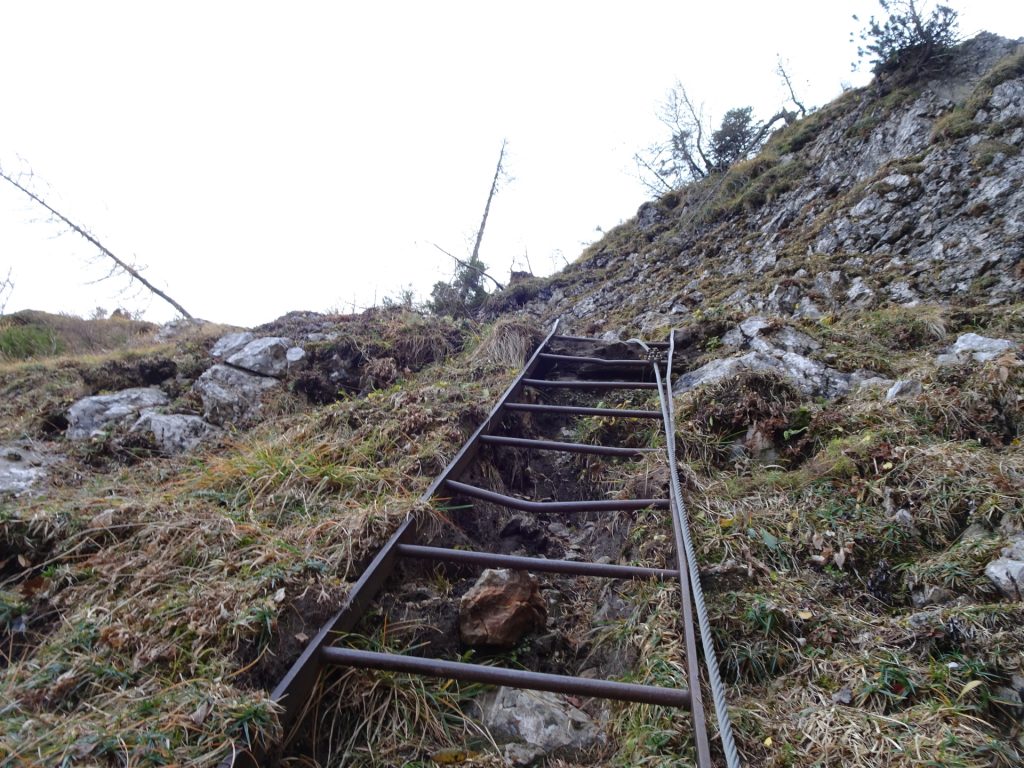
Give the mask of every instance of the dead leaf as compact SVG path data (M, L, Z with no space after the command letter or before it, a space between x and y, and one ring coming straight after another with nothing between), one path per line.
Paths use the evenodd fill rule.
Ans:
M193 723L198 726L202 724L211 712L212 708L212 703L208 700L204 700L191 715L190 718Z
M286 588L282 587L274 594L273 598L274 602L279 603L283 602L285 598L285 589Z
M958 696L958 700L964 697L968 693L983 684L983 681L977 679L967 682L963 687L959 695Z
M836 565L839 569L843 569L846 559L846 551L843 549L839 549L833 556L833 560Z
M802 610L797 612L798 617L803 620L809 620L814 617L812 611Z

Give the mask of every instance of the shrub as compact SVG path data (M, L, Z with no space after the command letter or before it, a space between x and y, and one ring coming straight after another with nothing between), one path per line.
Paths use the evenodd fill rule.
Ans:
M880 5L888 15L882 22L872 17L860 36L862 43L858 48L858 58L870 57L875 75L901 74L912 80L924 72L941 66L949 49L958 42L957 26L959 17L956 11L946 5L937 5L927 16L914 0L879 0Z

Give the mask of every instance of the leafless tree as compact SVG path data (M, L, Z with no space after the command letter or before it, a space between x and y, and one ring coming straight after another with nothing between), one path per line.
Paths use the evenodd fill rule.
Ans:
M669 138L653 144L644 151L634 155L641 181L653 193L662 194L677 188L688 182L706 177L712 165L705 136L708 130L702 104L697 107L681 83L677 82L668 93L657 117L669 131Z
M807 111L803 103L797 97L792 82L782 58L779 56L777 60L777 67L776 72L788 90L792 102L798 109L800 118L806 117Z
M84 239L104 257L112 262L111 275L118 273L126 274L131 281L137 282L155 295L169 304L186 319L193 320L193 316L189 313L177 302L145 278L137 266L117 256L93 235L88 229L72 220L57 210L39 193L34 188L34 174L30 171L13 173L0 166L0 177L35 203L47 211L50 222L67 228Z
M14 284L11 278L12 271L9 267L7 274L3 280L0 280L0 317L4 314L7 302L14 288Z
M486 276L500 291L504 286L486 271L486 266L479 258L480 247L487 222L491 205L504 171L504 164L507 147L507 140L503 140L480 225L477 232L471 256L468 260L460 259L436 244L433 246L454 260L457 264L455 276L450 283L442 282L435 283L432 292L431 306L434 312L456 315L466 315L476 309L487 296L482 281Z
M735 108L727 112L720 128L713 131L704 113L703 106L695 103L682 85L677 82L667 95L659 116L660 121L668 128L668 139L653 144L634 156L640 181L652 194L661 195L714 174L726 171L733 162L748 156L761 147L776 124L781 120L788 123L795 119L795 113L782 109L767 120L759 123L752 120L750 108Z

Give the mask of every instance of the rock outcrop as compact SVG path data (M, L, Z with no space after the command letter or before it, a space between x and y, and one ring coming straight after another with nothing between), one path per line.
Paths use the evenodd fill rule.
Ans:
M215 438L221 431L198 416L185 414L162 414L154 412L145 412L131 428L132 432L149 435L162 454L173 455L190 452L203 443Z
M208 421L219 426L232 425L238 427L250 426L255 422L261 409L261 399L264 393L280 386L280 381L275 378L247 372L225 364L217 364L206 370L194 384L193 389L201 399L203 407L203 417Z
M722 336L725 348L751 350L741 355L715 359L695 370L682 375L675 381L674 391L680 394L701 386L737 376L742 371L772 372L791 382L804 394L831 398L847 393L854 387L875 377L874 373L867 371L848 374L829 367L807 355L818 349L820 345L808 336L793 328L785 326L775 327L763 317L753 316Z
M113 394L99 395L83 398L72 405L67 414L68 421L67 438L73 440L82 440L101 434L111 427L137 418L142 411L166 405L169 401L167 395L157 387L141 387L123 390Z
M948 72L883 97L872 88L853 91L771 138L759 158L732 168L723 178L710 179L643 205L635 218L616 229L524 304L527 309L543 316L561 316L600 327L619 322L646 333L687 323L696 313L725 310L818 320L827 314L891 304L913 306L923 299L967 301L991 306L1014 301L1024 292L1024 271L1020 269L1024 228L1024 87L1018 42L984 34L960 47Z
M283 377L288 369L288 352L293 346L291 340L283 337L261 337L248 342L244 347L227 358L227 364L262 376Z

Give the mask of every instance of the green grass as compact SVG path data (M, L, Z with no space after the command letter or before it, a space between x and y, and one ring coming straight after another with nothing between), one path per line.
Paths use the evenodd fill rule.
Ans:
M62 351L63 345L52 330L30 325L7 325L0 328L0 359L9 360L23 360L31 358L57 355Z

